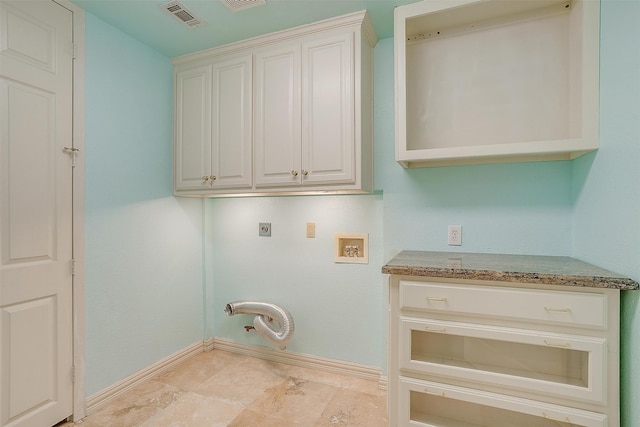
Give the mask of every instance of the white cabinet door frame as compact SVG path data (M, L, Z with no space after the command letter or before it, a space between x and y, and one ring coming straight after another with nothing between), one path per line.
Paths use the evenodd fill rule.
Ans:
M350 184L355 182L355 113L354 32L350 32L319 39L310 39L302 44L302 155L303 185L332 184Z
M211 168L210 181L213 189L241 188L251 188L252 182L252 55L248 54L240 57L214 62L212 69L212 76L211 91L212 95L211 118Z
M176 76L175 146L174 175L176 190L209 189L211 185L208 178L211 172L211 65L202 65L195 67L177 71Z
M297 43L259 51L255 56L254 126L256 187L287 186L300 186L302 176L301 165L300 58L300 47Z

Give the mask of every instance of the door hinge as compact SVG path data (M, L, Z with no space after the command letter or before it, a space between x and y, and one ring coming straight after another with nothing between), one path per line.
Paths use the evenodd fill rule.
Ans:
M76 261L77 260L73 259L71 261L71 274L74 275L76 274Z
M72 161L72 167L76 167L76 162L77 156L80 150L78 148L71 146L73 147L68 147L66 146L63 148L65 152L71 155Z
M72 379L72 383L75 384L76 382L77 373L76 372L77 370L75 365L73 365L72 368L71 375Z
M76 43L72 43L72 59L76 59L77 58L78 50L77 45Z

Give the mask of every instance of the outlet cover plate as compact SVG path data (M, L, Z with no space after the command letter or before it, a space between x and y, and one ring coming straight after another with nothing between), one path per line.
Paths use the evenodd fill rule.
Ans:
M451 246L461 246L462 244L462 229L461 225L449 225L448 228L448 245Z
M262 222L260 223L259 224L259 236L270 237L271 235L271 223L266 222Z

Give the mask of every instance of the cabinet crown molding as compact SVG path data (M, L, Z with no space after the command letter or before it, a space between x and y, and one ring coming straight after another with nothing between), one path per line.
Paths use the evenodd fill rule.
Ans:
M174 66L184 63L189 63L202 59L209 59L213 57L253 50L275 43L282 42L312 35L319 32L326 33L326 31L347 29L353 27L361 27L363 35L371 47L375 47L377 43L378 39L370 18L366 10L360 11L307 24L239 41L176 57L172 59Z

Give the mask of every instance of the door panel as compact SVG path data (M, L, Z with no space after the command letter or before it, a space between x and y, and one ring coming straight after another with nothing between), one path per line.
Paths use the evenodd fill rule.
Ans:
M9 359L12 363L12 374L9 386L9 414L13 415L25 413L33 408L37 408L49 405L57 400L54 377L56 356L54 347L55 337L55 308L57 304L52 296L4 307L2 311L3 322L6 326L10 338ZM27 358L22 357L26 354L31 356ZM24 339L27 335L30 339Z
M303 179L303 185L316 183L331 184L355 183L355 150L354 107L355 97L353 59L353 32L323 39L312 39L302 45L302 86L303 90L302 141L302 167L307 173Z
M72 12L51 1L2 1L0 6L0 181L0 372L2 379L0 387L0 426L45 426L52 425L71 415L73 390L72 301L72 160L65 147L72 147Z
M212 85L213 100L212 109L211 150L212 161L212 189L239 188L252 188L252 153L251 149L252 135L252 112L251 107L252 85L252 58L250 54L241 57L214 63L212 67L213 80Z
M300 186L301 180L300 89L300 49L298 44L268 49L256 54L255 105L255 155L256 187L285 186Z
M176 140L175 153L175 190L203 189L210 188L210 180L202 178L211 174L211 83L211 69L209 65L188 69L181 69L176 74L176 92L177 100L176 107L175 136Z
M6 193L8 213L5 224L7 233L3 243L6 249L2 251L4 265L55 259L55 217L53 187L55 180L55 170L49 167L53 162L55 142L55 136L53 123L55 110L54 96L49 93L12 82L2 82L2 92L5 96L8 113L7 128L8 138L8 159L11 163L7 168L8 173L9 191L17 194ZM34 123L39 123L39 126L23 126L24 117L30 117ZM12 167L12 165L29 165L29 167ZM20 195L29 194L29 198ZM18 188L12 183L19 183Z

